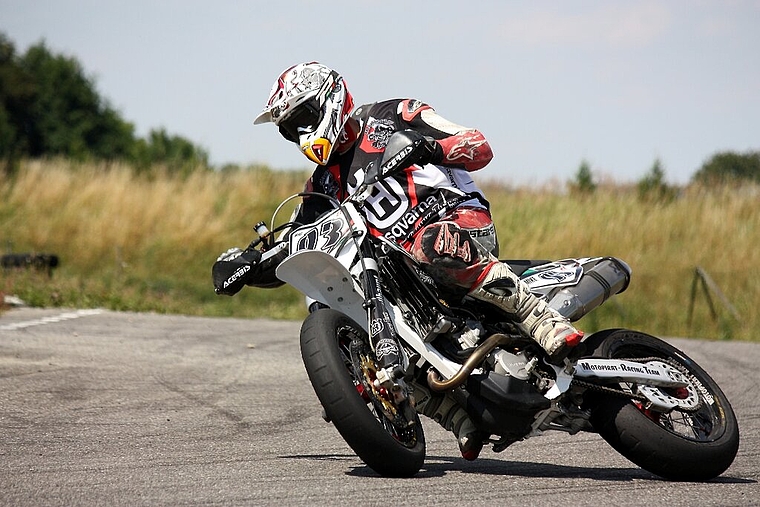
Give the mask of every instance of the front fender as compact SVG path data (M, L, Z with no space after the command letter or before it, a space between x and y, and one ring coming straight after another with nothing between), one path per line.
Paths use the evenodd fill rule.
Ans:
M289 284L307 296L347 315L367 331L367 312L363 305L364 297L362 291L345 266L336 258L326 253L316 250L305 250L294 253L280 263L276 271L277 278Z

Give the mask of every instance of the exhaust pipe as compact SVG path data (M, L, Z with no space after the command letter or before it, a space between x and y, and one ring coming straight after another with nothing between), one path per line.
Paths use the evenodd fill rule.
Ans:
M554 296L548 304L562 315L572 321L576 321L595 308L599 306L612 296L625 290L630 282L631 270L627 264L621 260L613 257L607 257L602 259L585 273L577 285L563 289Z
M497 347L505 344L510 341L510 337L506 335L497 333L490 336L473 352L457 373L447 380L441 380L440 376L432 368L428 373L427 378L427 382L432 391L441 392L452 390L464 383L473 371L485 358L490 353Z

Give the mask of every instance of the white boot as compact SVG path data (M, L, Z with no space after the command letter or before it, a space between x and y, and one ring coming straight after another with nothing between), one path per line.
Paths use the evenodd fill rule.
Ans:
M479 455L487 436L477 429L467 413L454 399L451 392L443 393L434 393L426 386L413 381L414 395L416 401L415 408L417 412L436 421L445 429L454 433L457 439L461 453L464 459L471 461L476 459Z
M495 262L490 267L482 281L472 289L469 295L476 299L490 303L500 308L508 314L522 331L533 338L547 353L553 363L561 364L571 348L580 343L583 333L576 330L569 320L547 305L545 301L532 294L526 284L504 263Z

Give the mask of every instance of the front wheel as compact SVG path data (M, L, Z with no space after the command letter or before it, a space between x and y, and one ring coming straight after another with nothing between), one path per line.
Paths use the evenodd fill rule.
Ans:
M320 309L308 316L302 325L300 337L301 354L311 383L327 415L346 442L367 465L381 475L391 477L409 477L415 475L422 467L425 457L425 438L419 418L415 412L412 420L406 420L403 416L390 419L397 408L372 387L375 368L374 356L369 344L367 334L350 318L332 309Z
M594 349L593 357L625 359L642 362L661 359L684 373L691 384L689 392L698 395L698 403L680 405L668 412L657 412L647 408L644 402L610 393L589 391L586 396L586 406L591 409L591 423L603 438L621 454L642 468L669 480L692 481L705 481L718 476L730 466L736 455L739 443L739 431L736 417L728 400L720 388L704 370L681 351L659 339L639 332L626 330L610 330L590 337L588 345ZM687 389L661 389L661 395L680 399L687 397ZM640 386L622 382L617 388L635 395Z

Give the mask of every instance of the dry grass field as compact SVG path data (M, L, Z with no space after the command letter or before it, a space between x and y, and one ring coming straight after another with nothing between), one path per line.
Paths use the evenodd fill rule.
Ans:
M32 270L3 270L0 292L14 294L35 306L102 307L121 310L245 317L301 318L304 314L301 296L288 286L273 290L249 289L232 298L214 295L209 270L217 255L231 246L244 246L254 237L250 227L259 220L269 221L279 200L302 189L306 173L274 171L264 167L218 172L197 171L185 177L170 177L157 169L151 177L134 175L128 167L119 165L77 164L60 160L23 162L16 176L0 180L0 239L3 253L37 252L57 254L62 262L52 276ZM485 179L482 183L492 204L504 258L555 258L604 255L619 256L633 268L631 288L579 323L589 332L602 327L629 327L664 336L690 336L713 339L758 340L760 292L760 187L686 187L673 200L642 199L635 186L602 185L592 194L569 193L564 185L539 189L516 189ZM715 284L709 292L695 275L698 266Z

